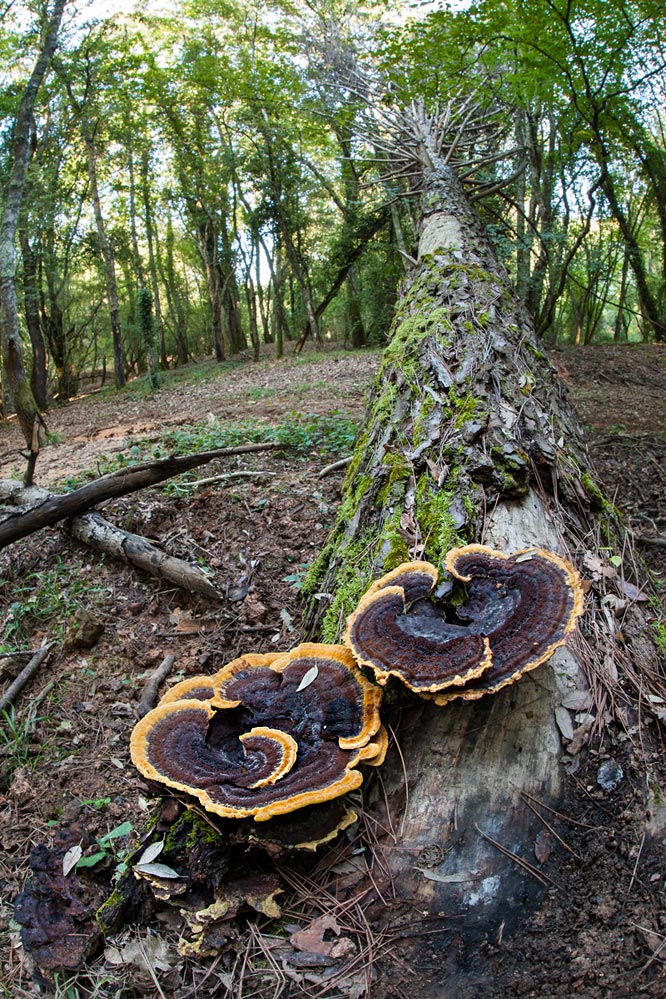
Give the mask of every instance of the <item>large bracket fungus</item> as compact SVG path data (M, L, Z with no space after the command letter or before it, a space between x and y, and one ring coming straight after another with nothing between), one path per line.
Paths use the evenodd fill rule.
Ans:
M345 640L359 663L372 669L381 685L394 675L419 694L433 697L439 705L457 698L474 699L496 691L547 660L572 631L583 605L583 592L577 572L564 558L542 549L528 549L509 555L476 544L450 550L445 561L446 571L467 585L467 601L455 609L455 620L448 621L430 598L438 579L437 569L426 561L403 564L373 584L348 619Z
M146 777L198 798L205 809L224 817L263 820L346 793L362 784L362 774L354 767L363 760L375 765L383 756L386 741L378 719L381 691L363 678L347 648L306 643L285 654L243 656L209 677L194 677L177 684L136 726L131 737L131 753L134 764Z

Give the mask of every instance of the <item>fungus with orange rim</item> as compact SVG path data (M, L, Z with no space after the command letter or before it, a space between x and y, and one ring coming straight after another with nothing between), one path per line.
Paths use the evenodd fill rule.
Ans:
M362 775L356 764L377 759L383 750L379 713L381 691L362 677L346 647L306 643L285 654L242 656L209 677L193 677L178 684L136 725L131 738L132 761L144 776L199 799L204 808L223 817L265 820L345 793L361 785Z
M526 549L510 556L480 545L469 545L449 551L444 564L450 574L467 585L467 598L446 621L441 609L430 598L439 577L435 567L425 562L404 563L373 584L348 619L344 638L358 663L372 669L381 685L394 675L419 695L434 697L439 705L457 698L474 699L498 690L547 660L570 634L582 609L583 593L577 572L564 558L542 549Z

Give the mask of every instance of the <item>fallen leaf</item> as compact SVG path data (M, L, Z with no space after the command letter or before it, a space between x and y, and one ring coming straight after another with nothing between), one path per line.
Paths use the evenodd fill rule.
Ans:
M313 920L309 927L300 930L290 936L290 942L295 949L321 955L326 957L331 956L334 941L328 941L324 939L324 934L329 930L339 936L341 928L332 915L326 914Z
M80 860L83 854L82 848L80 844L76 844L66 851L62 863L63 876L67 876Z
M287 608L283 608L280 612L279 617L288 632L293 631L294 626L292 617L286 609Z
M304 675L300 683L296 689L297 693L303 690L313 683L317 677L319 672L318 666L315 665L308 670Z
M593 703L591 691L577 690L563 697L561 702L562 706L567 709L573 711L580 711L585 710L591 707Z
M142 940L137 939L129 942L121 949L121 956L124 964L132 964L148 975L153 970L167 971L171 969L172 963L167 942L157 934L151 932Z
M573 756L577 755L589 740L589 735L595 721L590 717L591 718L574 730L573 736L567 748L567 752Z
M138 860L138 864L149 864L157 858L164 848L164 840L150 844L150 845L145 849Z
M462 883L478 880L479 875L466 871L461 871L449 874L439 874L435 871L427 868L415 867L415 870L419 871L426 879L439 883L447 884Z
M555 709L555 719L563 739L568 741L572 739L574 733L572 720L568 710L559 705Z
M537 834L534 847L534 854L538 862L541 864L545 863L551 855L554 845L554 841L552 835L547 830L543 829Z
M642 590L630 582L624 580L620 583L623 594L629 599L638 602L643 602L648 600L649 596Z
M134 868L139 874L162 878L173 879L178 879L180 876L177 871L164 864L158 863L137 863Z

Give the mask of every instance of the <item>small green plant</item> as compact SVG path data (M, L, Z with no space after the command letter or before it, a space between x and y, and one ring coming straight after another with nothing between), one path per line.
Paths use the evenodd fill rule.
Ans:
M34 727L41 719L32 716L29 712L20 716L16 712L14 706L10 705L7 709L3 709L0 713L0 738L6 749L4 754L6 770L9 775L21 767L34 766L39 756L32 749L32 734Z
M62 636L76 610L84 606L89 606L101 597L102 587L93 585L85 574L73 571L70 565L57 558L52 569L29 572L13 590L14 600L0 625L1 651L11 651L25 646L33 629L45 625L55 628L56 636Z
M78 869L94 867L110 858L115 861L116 871L117 876L125 872L127 868L126 859L129 852L127 848L117 849L118 845L117 841L125 838L133 832L132 822L126 821L96 840L96 849L84 856L80 846L71 848L68 852L70 865Z
M307 563L301 563L294 572L282 577L282 581L289 583L291 587L297 591L300 591L308 572L309 566Z
M275 396L277 391L275 388L262 387L256 386L249 389L246 394L247 398L252 401L260 401L261 399L268 398Z
M666 653L666 622L662 621L657 621L654 626L656 633L656 639L657 645L662 652Z
M100 811L107 807L111 802L111 797L107 796L103 797L100 796L95 799L82 799L81 804L85 806L90 806Z

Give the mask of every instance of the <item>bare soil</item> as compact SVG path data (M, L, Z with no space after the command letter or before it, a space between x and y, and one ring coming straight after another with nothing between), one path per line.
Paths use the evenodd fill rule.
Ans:
M30 875L30 852L64 835L91 843L125 821L140 831L152 810L150 791L131 766L127 747L137 702L150 673L170 652L176 659L169 682L212 669L244 652L290 649L300 629L299 582L326 538L340 496L341 472L319 477L322 467L343 456L314 442L309 452L247 455L205 470L206 477L235 470L256 474L180 491L153 489L107 505L104 514L125 528L157 540L173 554L205 561L226 598L215 608L99 557L52 528L16 544L0 555L0 613L5 639L35 650L45 639L55 641L47 663L18 697L0 746L0 982L11 999L32 996L186 999L237 996L338 996L379 999L419 995L525 999L625 999L666 996L666 926L664 844L654 789L664 785L663 741L641 746L642 732L606 734L571 777L566 813L551 817L550 843L541 864L554 883L518 931L486 942L472 954L445 913L437 926L417 926L418 947L405 929L398 930L381 891L368 908L357 900L363 881L356 862L367 822L321 853L315 872L283 871L280 931L263 915L230 932L216 956L194 960L180 956L175 947L183 923L175 903L146 926L125 927L68 982L41 979L22 947L12 917L14 901ZM197 421L257 419L275 426L293 413L362 419L364 391L380 361L377 352L332 352L303 358L229 364L222 372L186 368L151 396L132 386L122 394L96 393L54 410L48 419L51 441L38 460L38 482L53 488L130 450L140 438L158 440L164 428L185 428ZM666 537L666 350L654 346L577 348L552 358L570 386L600 479L629 522L663 599L666 592L666 550L654 542ZM338 957L308 963L288 940L326 912L337 924L321 927L321 940L341 942ZM19 474L23 466L16 428L5 424L0 430L0 476ZM609 759L622 764L623 776L616 789L604 790L597 782L599 767ZM441 981L443 947L458 948L461 980ZM114 840L97 872L109 880L130 838ZM0 690L24 663L0 659ZM330 902L341 881L347 885L346 903Z

